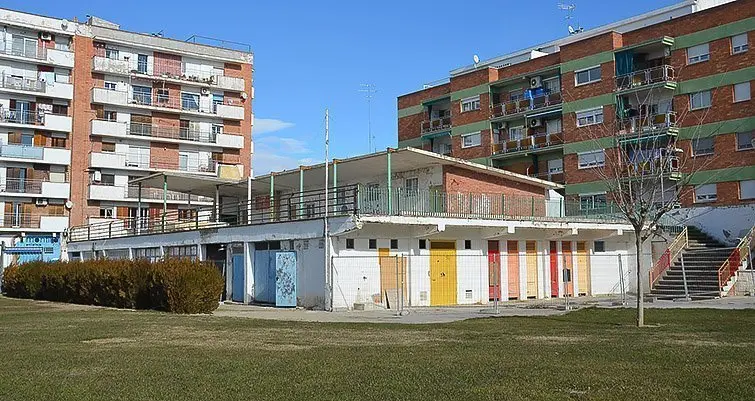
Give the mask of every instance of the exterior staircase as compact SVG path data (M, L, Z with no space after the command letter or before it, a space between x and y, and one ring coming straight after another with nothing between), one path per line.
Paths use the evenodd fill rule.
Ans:
M676 256L663 254L667 259L667 265L655 280L651 280L652 289L649 296L656 299L670 300L684 298L688 294L691 299L695 300L716 298L721 296L722 289L719 282L719 269L729 258L735 248L724 245L694 227L688 227L682 235L686 235L686 244L678 251ZM686 273L687 290L685 293L684 278ZM684 264L684 272L682 268L682 260Z

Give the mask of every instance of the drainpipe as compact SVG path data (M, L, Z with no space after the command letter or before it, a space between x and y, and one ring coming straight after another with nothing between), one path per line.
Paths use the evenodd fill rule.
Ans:
M386 154L387 154L387 207L388 216L392 214L392 178L391 155L391 149L387 148Z

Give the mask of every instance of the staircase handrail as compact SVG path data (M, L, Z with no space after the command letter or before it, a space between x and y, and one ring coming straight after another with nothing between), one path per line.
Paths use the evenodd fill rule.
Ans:
M686 226L677 237L672 242L667 248L662 255L649 272L649 280L651 289L655 283L671 265L673 262L688 245L688 229Z
M719 287L723 289L726 284L736 272L743 261L750 260L750 254L752 241L755 237L755 226L753 226L745 236L740 241L736 247L732 251L728 258L722 264L718 271L718 275Z

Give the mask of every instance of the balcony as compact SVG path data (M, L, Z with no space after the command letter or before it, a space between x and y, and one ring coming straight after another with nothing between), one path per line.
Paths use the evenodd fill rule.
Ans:
M198 116L215 116L226 119L244 120L244 107L230 104L212 104L204 105L193 100L178 98L156 93L131 93L124 91L111 90L103 88L92 88L92 103L109 104L119 106L129 106L146 110L170 112L181 114L188 114Z
M659 135L675 135L679 132L676 120L676 114L674 111L665 113L649 115L641 115L620 119L616 122L617 136L620 141L650 138Z
M62 213L56 214L41 215L25 213L4 213L2 221L0 223L0 228L4 229L31 230L47 232L64 232L68 227L68 222L69 218Z
M0 158L14 159L20 161L40 161L47 164L70 165L70 150L62 148L53 148L41 147L17 144L0 144Z
M41 113L19 109L6 109L0 105L0 125L5 125L15 128L42 129L52 131L71 132L72 126L72 118L68 116L49 113Z
M196 173L210 173L215 174L219 164L213 160L185 159L182 160L178 157L174 159L151 157L145 154L133 154L100 152L92 152L90 155L90 164L92 168L126 169L145 170L169 170Z
M422 121L421 126L421 134L424 135L447 131L451 130L452 126L451 117L450 116Z
M560 92L553 92L555 93L546 94L530 98L520 99L512 101L492 104L490 119L502 119L517 116L530 111L541 110L543 111L548 108L560 105L562 102L562 97Z
M12 76L7 76L4 74L0 74L0 88L9 92L22 94L33 95L71 100L73 97L73 85L68 83L54 82L49 83L40 80L24 78Z
M536 173L528 173L527 175L531 177L540 179L553 182L560 184L565 184L565 176L563 171L552 171L554 172Z
M184 141L211 144L223 147L239 149L243 148L243 136L218 133L214 133L210 130L193 129L184 127L168 126L161 126L143 123L132 123L102 120L92 120L91 125L91 131L93 135L98 135L123 138L129 136L139 137L144 139L153 138L159 138L168 140L167 142L180 142Z
M119 201L138 202L139 198L139 191L138 187L132 186L122 186L104 185L93 183L89 185L89 199L94 200ZM168 203L188 203L189 199L194 203L212 203L213 199L201 196L187 194L174 191L167 191L166 196ZM163 191L158 188L142 188L141 193L141 199L146 202L151 201L163 202Z
M671 180L678 180L682 177L680 169L680 159L676 156L660 156L652 159L633 162L628 163L623 172L624 179L656 179L660 177L665 177Z
M70 51L51 48L28 47L13 47L11 43L4 41L0 41L0 57L17 60L26 61L30 60L40 64L50 65L67 68L73 68L74 62L74 53Z
M672 90L676 88L676 81L674 68L669 65L663 65L636 71L615 77L616 92L625 92L639 90L658 86Z
M551 147L561 145L564 143L563 134L559 132L560 133L546 133L528 136L521 139L515 139L492 145L492 154L494 155L518 152L531 152L545 149Z
M156 62L151 66L145 63L136 62L136 64L126 60L111 59L104 56L104 48L101 54L93 56L92 65L92 71L109 74L139 77L182 84L188 84L203 87L216 87L224 90L240 92L245 91L245 82L243 78L224 76L221 71L210 66L205 69L197 68L182 62L172 61Z
M70 196L70 184L67 182L53 182L46 180L30 179L6 178L4 182L0 182L0 194L5 195L15 195L32 196L39 195L40 197L49 198L68 199Z

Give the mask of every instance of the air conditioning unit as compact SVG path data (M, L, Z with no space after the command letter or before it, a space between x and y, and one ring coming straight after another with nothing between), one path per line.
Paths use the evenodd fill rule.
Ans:
M533 119L529 120L529 126L530 128L534 128L542 126L542 119L538 118Z
M44 41L50 41L52 40L52 36L51 33L47 32L40 32L39 34L39 38Z
M37 198L35 204L36 202L36 206L45 206L48 204L48 200L44 198Z
M542 87L542 77L540 76L537 76L530 78L530 85L532 89L534 89Z
M102 175L101 171L94 171L93 176L93 181L96 182L101 182L102 176Z
M209 95L210 93L209 89L207 88L202 88L201 90L201 94L204 95Z

